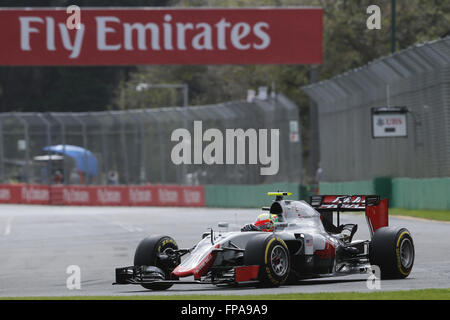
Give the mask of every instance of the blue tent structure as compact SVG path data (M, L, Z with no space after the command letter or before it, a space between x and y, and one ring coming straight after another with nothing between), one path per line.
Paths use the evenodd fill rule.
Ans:
M81 171L88 175L95 176L98 174L98 162L96 158L92 153L92 152L84 148L78 146L70 145L54 145L52 146L47 146L42 149L45 151L49 151L68 156L75 160L77 170Z

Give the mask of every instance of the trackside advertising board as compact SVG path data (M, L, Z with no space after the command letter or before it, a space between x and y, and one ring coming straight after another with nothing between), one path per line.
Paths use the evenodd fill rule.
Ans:
M79 29L69 27L73 22L65 8L39 9L35 8L13 9L0 8L0 65L124 65L179 64L320 64L322 60L322 8L292 8L218 9L114 8L90 9L81 7Z
M19 184L15 185L0 185L0 203L31 204L79 205L98 206L170 206L201 207L205 206L205 191L203 186L177 186L173 185L129 186L92 186L34 185Z
M405 107L384 107L382 108L372 108L371 112L372 114L372 134L373 138L400 137L407 137L407 117L408 109Z

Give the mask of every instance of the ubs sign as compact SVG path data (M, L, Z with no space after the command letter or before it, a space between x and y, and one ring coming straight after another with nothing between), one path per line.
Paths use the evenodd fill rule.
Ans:
M382 108L372 108L372 134L373 138L392 137L407 137L407 117L408 109L405 107L384 107Z

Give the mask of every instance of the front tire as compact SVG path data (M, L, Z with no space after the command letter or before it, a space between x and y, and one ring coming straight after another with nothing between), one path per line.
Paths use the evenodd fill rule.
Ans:
M259 265L259 270L258 279L263 286L277 287L285 283L290 273L290 256L288 248L284 241L274 235L258 234L247 243L244 254L244 265Z
M413 240L409 231L405 228L382 227L375 232L371 241L369 255L369 260L372 265L377 265L380 269L382 279L399 279L406 278L411 272L413 265L415 256L415 252Z
M176 243L171 237L167 236L161 236L157 235L155 236L147 237L140 242L136 250L134 258L134 266L154 266L159 268L163 271L165 275L165 279L169 279L172 268L166 264L165 264L159 259L159 255L165 252L168 248L175 250L179 249ZM152 290L165 290L171 287L173 284L155 283L150 284L141 284L144 288Z

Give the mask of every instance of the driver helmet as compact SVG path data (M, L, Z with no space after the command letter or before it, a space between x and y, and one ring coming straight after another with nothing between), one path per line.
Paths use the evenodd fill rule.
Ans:
M267 232L271 232L273 231L275 226L275 222L278 222L278 216L275 214L265 213L258 215L256 222L253 224L261 231Z

